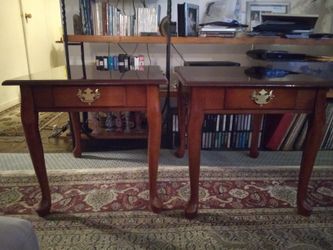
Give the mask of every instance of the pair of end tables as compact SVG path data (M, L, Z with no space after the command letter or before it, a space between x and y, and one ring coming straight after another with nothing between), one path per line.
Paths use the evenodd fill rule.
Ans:
M270 78L265 76L251 75L247 74L249 68L239 67L175 67L175 72L179 81L177 94L179 122L180 145L176 153L177 157L183 157L185 150L185 134L187 130L188 140L190 184L190 198L185 209L185 217L194 218L198 213L200 162L201 132L204 114L253 114L252 127L253 131L250 156L257 157L258 151L257 146L260 122L264 114L282 113L291 112L309 114L309 126L304 147L300 168L297 197L297 203L298 213L306 216L311 214L311 207L306 203L307 189L317 152L320 146L325 122L326 94L329 89L333 87L333 82L315 77L301 74L289 74L282 77ZM159 89L160 85L167 84L167 80L158 66L148 66L142 71L128 71L123 73L112 71L98 71L93 67L86 67L87 79L82 79L81 67L75 67L71 69L72 79L67 79L65 67L56 68L49 71L11 80L4 81L3 85L19 85L21 92L21 110L22 122L28 146L35 171L42 193L42 198L37 211L40 216L44 216L50 213L51 203L51 198L42 145L38 127L38 112L69 112L72 120L75 143L74 154L77 157L81 155L80 140L79 112L86 111L142 111L147 113L148 128L148 154L150 205L153 212L159 213L162 209L163 205L157 194L157 179L161 137L161 118Z

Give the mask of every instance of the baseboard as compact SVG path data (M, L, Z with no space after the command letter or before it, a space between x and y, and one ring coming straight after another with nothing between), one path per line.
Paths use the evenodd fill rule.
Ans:
M13 99L4 103L0 103L0 112L1 112L11 107L20 103L20 98L16 98L14 99Z

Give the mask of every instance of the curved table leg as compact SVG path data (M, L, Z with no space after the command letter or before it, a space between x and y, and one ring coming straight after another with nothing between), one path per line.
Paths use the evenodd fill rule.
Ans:
M181 84L178 85L177 98L177 103L178 117L178 121L179 141L179 145L177 151L175 152L175 156L179 157L177 158L181 158L184 156L185 152L185 143L186 123L185 118L186 114L186 110L184 98L184 93L182 93L182 88Z
M49 185L45 163L43 148L39 131L38 122L38 112L35 110L33 101L32 92L29 87L21 87L21 118L26 140L32 161L35 172L40 186L42 199L36 211L39 216L44 216L50 213L51 203L51 198Z
M326 91L319 91L317 94L315 107L313 112L309 118L309 124L304 146L301 163L299 175L298 189L297 196L297 203L298 213L304 216L308 216L312 213L312 208L306 202L307 194L307 190L309 182L312 172L318 150L319 150L322 139L323 133L323 129L325 122L326 116L325 112L326 104Z
M158 196L157 191L157 178L159 157L160 153L161 135L161 116L159 96L159 91L158 87L154 86L148 86L147 89L147 110L148 132L148 153L149 175L150 203L151 208L153 212L158 213L162 210L162 202Z
M252 133L250 149L249 156L253 158L257 158L259 154L258 149L258 145L260 129L261 122L263 118L263 115L259 114L253 114L252 117Z
M188 146L189 164L190 186L190 198L185 209L185 217L190 219L194 218L197 214L198 210L199 194L199 186L200 164L201 138L201 132L204 115L202 108L201 110L202 105L200 101L200 97L196 96L196 92L193 90L192 94L191 99L195 98L197 102L193 102L190 107L189 113L188 134Z
M74 136L74 141L75 141L74 145L73 154L75 158L81 157L82 150L81 147L81 131L80 120L80 116L79 112L70 112L70 116L72 124L73 131L72 132Z

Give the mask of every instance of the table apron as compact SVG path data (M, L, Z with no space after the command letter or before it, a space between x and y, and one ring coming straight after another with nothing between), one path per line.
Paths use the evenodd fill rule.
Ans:
M33 94L34 105L37 110L43 111L47 110L54 111L94 111L95 109L104 110L120 109L127 110L142 110L147 106L148 86L96 86L91 86L35 86L31 88L32 96Z
M318 90L313 88L274 88L252 87L237 88L229 87L231 88L219 87L192 87L187 89L187 94L190 102L200 105L200 109L210 112L215 112L221 110L225 113L236 113L238 112L243 113L255 111L254 113L280 113L293 111L298 112L303 112L307 113L313 110Z

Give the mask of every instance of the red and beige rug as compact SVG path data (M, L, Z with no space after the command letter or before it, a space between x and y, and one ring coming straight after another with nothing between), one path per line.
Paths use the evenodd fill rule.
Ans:
M32 221L37 232L42 249L199 249L333 249L333 169L325 168L315 169L309 187L309 202L314 208L313 214L308 218L297 215L295 206L298 171L293 168L226 168L204 167L201 172L200 193L200 208L198 217L190 221L183 217L183 209L189 194L188 170L184 167L164 167L159 169L159 193L164 202L165 209L159 216L149 211L148 202L147 168L130 168L110 170L50 172L49 177L52 193L52 214L45 218L39 218L32 209L40 201L40 191L33 172L0 174L0 213L7 215L21 217Z
M99 212L128 211L149 210L147 170L139 168L135 169L131 168L122 170L105 170L71 171L64 172L54 171L49 173L49 178L53 202L52 211L64 213ZM200 185L200 207L211 209L230 209L234 208L241 209L270 208L294 208L296 204L296 197L298 170L277 168L276 170L252 168L220 168L203 168L201 172ZM35 176L32 171L30 174L5 174L1 175L0 198L1 212L8 214L30 214L34 211L33 207L40 201L40 190ZM160 195L164 202L166 209L182 209L189 196L189 180L187 168L160 168L158 182ZM315 207L333 207L333 169L314 171L309 188L309 204Z

